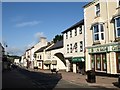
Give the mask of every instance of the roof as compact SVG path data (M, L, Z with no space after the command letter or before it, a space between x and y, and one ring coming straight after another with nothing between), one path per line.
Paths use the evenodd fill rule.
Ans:
M48 47L47 46L43 46L45 47L42 47L35 52L35 53L42 52L43 52L44 49Z
M59 41L57 41L54 45L47 49L46 51L48 51L61 48L63 47L63 40Z
M83 6L83 8L85 8L98 1L99 0L90 0L92 1Z
M65 33L76 27L78 27L80 25L84 25L84 19L82 19L82 20L78 22L69 28L62 32L63 33Z

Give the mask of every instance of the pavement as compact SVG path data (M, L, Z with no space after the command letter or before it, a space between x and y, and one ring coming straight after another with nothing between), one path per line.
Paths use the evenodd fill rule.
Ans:
M98 87L102 88L101 87L112 90L120 90L120 88L114 85L114 83L117 83L118 82L118 78L114 77L100 76L96 76L96 83L89 83L86 81L87 77L86 75L80 75L79 73L67 72L63 71L59 71L58 74L60 73L62 76L62 78L58 83L59 85L57 85L55 86L59 88L59 86L62 85L63 87L63 83L62 82L65 80L65 81L75 85L79 85L83 87ZM24 88L24 87L29 88L35 88L39 85L35 85L29 78L22 74L21 74L16 70L10 70L12 71L7 71L1 74L4 76L2 78L3 88L7 88L5 87L11 88L15 88L19 87ZM49 70L38 70L28 69L26 70L37 72L47 73L51 73L51 71ZM7 79L9 79L10 77L11 79L14 84L15 85L11 84L11 81ZM59 83L62 83L60 85ZM55 74L57 73L52 73ZM3 82L6 81L8 82ZM3 86L6 85L8 86ZM21 82L23 83L20 83Z
M62 79L74 84L85 86L97 87L101 86L100 87L110 88L108 89L116 90L120 90L120 88L117 86L118 82L118 78L116 77L100 76L96 76L96 83L90 83L86 81L87 77L87 75L82 75L78 73L69 72L63 71L61 71L57 72L62 74ZM36 72L50 73L52 71L48 70L36 70Z

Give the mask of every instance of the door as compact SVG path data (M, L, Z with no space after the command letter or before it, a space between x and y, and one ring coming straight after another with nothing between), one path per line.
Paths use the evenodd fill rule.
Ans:
M103 71L107 71L107 65L106 54L102 54L102 69Z
M120 73L120 52L118 52L117 51L116 56L117 68L117 72Z

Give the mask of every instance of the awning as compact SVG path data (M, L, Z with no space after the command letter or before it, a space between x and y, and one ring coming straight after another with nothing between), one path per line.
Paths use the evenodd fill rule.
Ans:
M49 60L47 60L42 63L46 64L51 64L51 61Z
M56 65L57 64L57 60L52 60L51 64Z
M73 57L72 60L72 62L81 62L85 61L85 58L83 57Z

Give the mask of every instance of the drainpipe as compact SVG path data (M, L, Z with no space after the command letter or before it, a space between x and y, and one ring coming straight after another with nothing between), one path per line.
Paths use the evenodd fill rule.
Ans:
M107 29L108 33L107 31L108 35L108 44L109 42L109 38L110 32L109 34L110 29L109 24L109 14L108 10L109 12L108 8L109 10L108 3L110 1L106 0L106 6L107 18ZM110 53L109 56L109 64L110 74L111 72L111 68L110 57Z

